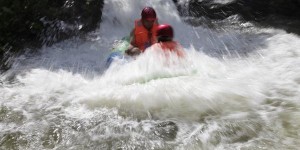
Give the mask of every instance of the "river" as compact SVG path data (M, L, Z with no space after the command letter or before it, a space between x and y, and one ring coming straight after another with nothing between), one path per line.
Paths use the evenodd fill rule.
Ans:
M195 27L189 25L180 17L172 0L159 1L135 0L106 0L103 10L102 22L98 29L90 33L84 38L74 38L61 42L49 47L43 47L36 53L27 53L17 58L11 69L1 75L0 98L0 149L111 149L221 149L299 149L300 143L300 36L277 29L259 27L249 22L240 21L238 16L232 16L222 21L217 21L202 19L204 25ZM140 12L144 6L152 6L156 11L160 23L167 23L173 25L175 32L175 38L184 48L187 56L183 59L172 58L168 60L157 58L155 53L147 52L133 60L127 61L119 61L106 68L105 61L114 42L129 34L133 27L135 19L140 17ZM213 27L204 24L209 21Z

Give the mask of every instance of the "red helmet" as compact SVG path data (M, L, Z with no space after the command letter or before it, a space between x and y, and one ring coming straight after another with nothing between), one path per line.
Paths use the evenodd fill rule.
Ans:
M142 10L141 15L142 19L151 20L155 20L156 18L156 14L155 10L151 7L146 7Z
M172 38L173 38L174 34L173 29L169 24L162 24L158 26L157 31L157 37Z

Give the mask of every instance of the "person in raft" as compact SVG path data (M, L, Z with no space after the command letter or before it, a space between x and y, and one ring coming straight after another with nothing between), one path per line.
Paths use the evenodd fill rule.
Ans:
M165 52L173 52L177 54L177 56L182 57L184 56L184 51L182 46L177 42L173 40L174 36L174 32L172 26L168 24L162 24L158 26L157 31L157 35L156 33L157 39L157 43L153 44L150 49L157 50L161 49L162 50Z
M157 19L155 10L151 7L146 7L142 10L141 15L141 19L139 19L135 20L135 26L133 30L131 31L130 36L130 45L128 49L124 52L128 55L131 56L137 55L143 52L144 52L144 50L157 42L156 35L158 25L158 21Z

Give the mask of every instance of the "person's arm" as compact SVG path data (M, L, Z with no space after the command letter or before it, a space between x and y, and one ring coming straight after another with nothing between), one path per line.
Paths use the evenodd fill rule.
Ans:
M134 28L130 33L130 37L129 41L130 45L129 44L128 50L130 50L134 48L135 46L134 40L135 42Z
M130 33L130 43L132 46L135 45L134 41L135 41L134 28Z
M134 29L133 29L130 34L130 44L128 48L125 52L127 55L132 56L140 54L140 52L139 48L137 48L135 44L135 40Z

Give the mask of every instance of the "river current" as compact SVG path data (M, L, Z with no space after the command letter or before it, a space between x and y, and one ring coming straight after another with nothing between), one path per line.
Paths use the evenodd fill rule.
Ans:
M84 38L74 38L56 44L50 47L44 47L34 54L29 52L17 58L11 68L0 76L1 83L0 90L0 149L130 149L256 149L299 149L300 143L300 36L277 29L259 27L249 22L240 21L238 16L232 16L222 21L216 21L198 18L203 24L196 27L189 26L179 15L174 4L171 0L158 1L136 0L106 0L103 10L102 21L98 29L90 33ZM133 27L135 19L140 17L140 12L144 6L152 6L156 10L159 23L167 23L173 25L175 32L175 39L184 47L186 55L183 60L171 55L168 60L151 51L147 51L134 59L117 61L106 69L105 62L112 46L116 41L129 34Z

